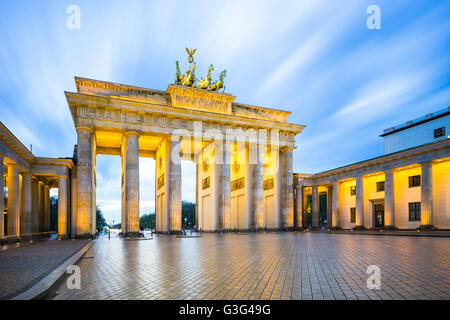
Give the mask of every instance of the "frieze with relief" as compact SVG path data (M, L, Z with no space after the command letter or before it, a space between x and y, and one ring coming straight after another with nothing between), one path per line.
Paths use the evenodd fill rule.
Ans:
M235 191L241 189L245 187L245 177L241 177L241 178L231 181L231 191Z
M164 180L165 177L163 173L157 180L157 190L158 190L164 186L164 181L165 179Z
M268 190L273 189L274 185L274 180L275 179L272 178L264 180L263 185L263 189L264 191Z
M210 186L210 178L209 176L205 178L202 181L202 190L208 189Z

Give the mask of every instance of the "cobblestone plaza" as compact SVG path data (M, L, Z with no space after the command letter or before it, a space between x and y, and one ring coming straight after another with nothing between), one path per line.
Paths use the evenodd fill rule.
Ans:
M296 299L315 300L330 299L345 300L374 299L378 300L417 299L450 299L450 238L429 237L354 235L302 232L274 233L203 234L198 237L184 238L162 235L150 240L125 240L114 238L100 237L78 264L81 269L81 289L67 289L65 280L54 293L52 299ZM368 289L367 282L369 275L365 272L370 265L377 265L381 271L381 286L379 290Z

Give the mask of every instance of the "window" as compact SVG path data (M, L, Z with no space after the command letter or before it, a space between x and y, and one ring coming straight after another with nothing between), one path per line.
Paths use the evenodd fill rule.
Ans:
M438 138L444 136L445 136L445 127L440 127L442 128L435 129L434 132L434 138Z
M376 191L379 192L385 191L385 181L378 181L380 182L376 182Z
M420 175L415 175L417 176L409 176L409 188L414 187L420 186Z
M350 195L352 196L356 195L356 186L351 186L350 189Z
M354 207L352 208L350 208L350 223L355 223L356 221L356 208Z
M409 207L409 221L420 221L421 219L421 211L420 202L410 202L412 203L408 203Z

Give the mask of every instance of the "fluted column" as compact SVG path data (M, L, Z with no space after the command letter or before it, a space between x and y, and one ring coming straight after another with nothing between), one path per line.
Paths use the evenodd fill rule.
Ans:
M50 230L50 195L49 191L50 189L48 184L44 185L44 232L49 232Z
M182 218L181 195L182 192L181 187L181 164L180 153L181 147L180 140L179 136L173 135L170 140L169 145L169 154L166 155L170 158L168 162L170 163L168 173L169 174L168 179L168 202L169 208L168 212L169 224L169 232L178 233L182 230Z
M68 233L67 226L68 210L67 212L68 206L67 181L67 177L61 176L58 180L58 221L57 232L59 238L67 237Z
M32 233L32 202L31 179L31 173L22 173L22 195L21 199L22 203L21 205L20 228L20 234L23 235L27 234L28 235Z
M0 156L0 239L4 238L5 234L4 233L4 157L1 153Z
M45 201L44 183L41 181L39 181L38 183L38 187L39 207L39 228L38 226L39 232L44 232L45 230L45 220L44 216L45 208L44 209Z
M327 228L332 228L332 208L333 194L332 196L333 190L333 186L331 185L327 187Z
M295 226L300 229L303 228L303 206L304 208L303 199L303 186L296 186L296 219Z
M77 211L77 220L76 235L82 236L83 235L92 235L92 220L94 216L93 207L93 162L92 164L93 156L93 134L92 129L84 127L78 127L77 130L78 137L77 138Z
M421 223L421 229L428 229L433 228L433 193L432 170L432 162L421 163Z
M231 184L230 157L230 147L228 143L220 141L216 143L220 146L216 148L216 156L220 158L218 162L219 168L219 192L218 196L219 200L219 229L222 231L231 229Z
M332 185L332 198L331 219L331 224L332 228L339 228L339 183L338 181L334 181Z
M264 227L265 223L264 218L265 209L263 184L263 154L262 149L259 148L257 144L249 144L249 158L256 163L251 164L253 170L252 171L252 227L257 230Z
M139 231L139 134L135 132L127 132L124 136L123 142L124 144L124 157L122 162L123 166L122 170L124 187L123 192L123 200L124 202L122 207L124 211L122 223L122 231L125 235L132 236L138 235Z
M76 235L77 217L77 175L76 166L74 166L74 167L71 171L71 175L69 184L69 188L71 196L70 215L71 219L70 224L70 237L74 237Z
M31 180L31 192L32 202L31 200L32 206L32 233L37 233L41 230L39 230L40 221L39 200L40 202L39 193L39 182L36 177L32 177Z
M20 233L20 201L19 178L19 168L15 165L9 165L8 168L8 203L7 226L7 237L19 237Z
M319 226L319 206L318 191L318 187L319 186L315 185L313 186L312 187L312 228L318 228Z
M286 148L282 151L283 155L282 158L283 162L281 167L283 171L282 174L282 222L281 224L283 228L292 228L294 225L294 219L293 186L293 148Z
M385 191L384 208L384 222L385 228L394 228L395 224L394 215L394 186L393 171L394 170L390 169L385 171L385 188L384 193Z
M360 176L356 178L356 219L355 228L358 229L364 229L364 191L363 178Z

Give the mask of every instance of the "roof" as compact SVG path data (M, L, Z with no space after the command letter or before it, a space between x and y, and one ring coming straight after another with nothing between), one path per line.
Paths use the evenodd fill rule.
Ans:
M385 129L381 135L379 136L383 137L392 134L396 132L401 131L414 126L425 123L450 114L450 106L446 108L433 113L429 113L421 117L411 120L399 125Z

